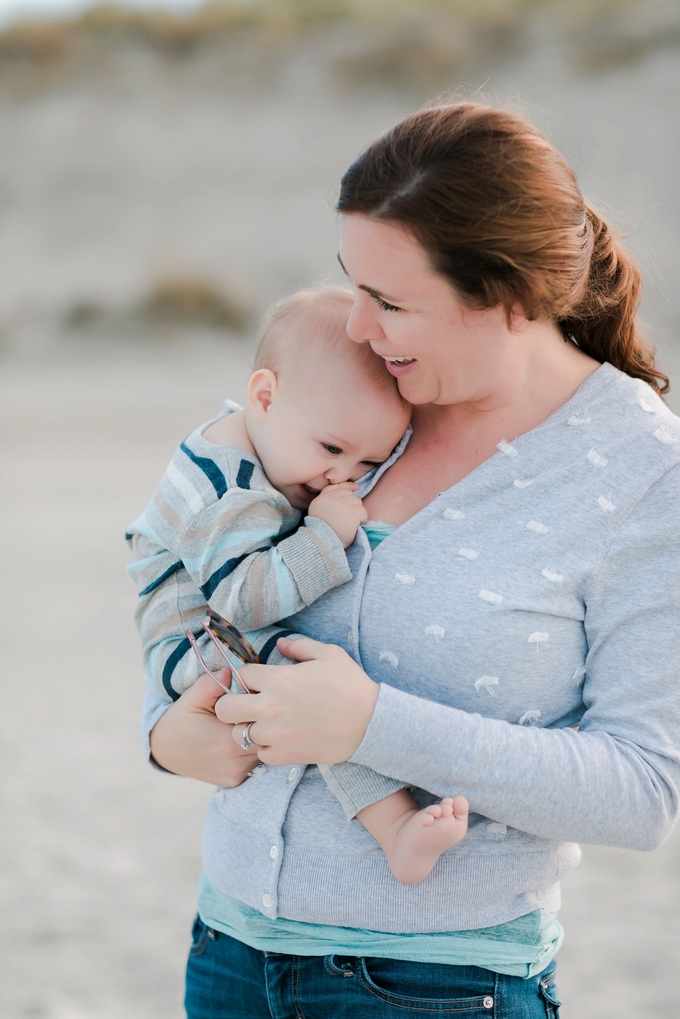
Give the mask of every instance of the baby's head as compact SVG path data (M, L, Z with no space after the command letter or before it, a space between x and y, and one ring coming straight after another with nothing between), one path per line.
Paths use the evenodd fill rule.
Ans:
M323 487L349 480L355 481L387 459L408 425L411 407L402 400L395 382L368 344L357 344L347 336L346 326L353 303L352 291L338 286L328 286L302 291L277 304L265 318L249 384L246 411L249 435L269 479L297 509L305 509Z

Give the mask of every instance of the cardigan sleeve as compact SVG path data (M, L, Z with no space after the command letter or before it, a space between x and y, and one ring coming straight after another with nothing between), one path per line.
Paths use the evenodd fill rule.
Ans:
M383 684L366 735L351 760L439 795L466 794L474 811L528 833L547 838L647 850L655 848L669 835L678 813L680 782L680 466L674 466L652 485L621 526L587 592L585 630L589 649L583 695L585 710L578 729L522 726L434 703Z

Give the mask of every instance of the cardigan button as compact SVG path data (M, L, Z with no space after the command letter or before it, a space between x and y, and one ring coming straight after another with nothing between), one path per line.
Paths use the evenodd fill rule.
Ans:
M294 767L289 770L288 776L288 781L293 782L297 778L298 772L298 768Z
M272 904L272 900L271 896L266 892L262 897L262 903L265 908L270 908Z

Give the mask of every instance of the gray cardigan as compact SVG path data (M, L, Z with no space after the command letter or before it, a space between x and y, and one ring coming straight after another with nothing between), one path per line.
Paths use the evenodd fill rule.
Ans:
M531 433L499 443L499 452L395 531L372 552L361 529L348 555L353 580L331 591L285 623L299 632L343 646L382 687L373 718L353 761L414 786L421 805L445 794L466 794L473 810L468 836L441 858L425 882L410 887L395 881L376 842L356 820L349 823L315 767L263 767L236 790L216 790L209 807L203 835L204 870L216 888L274 917L394 932L448 931L492 926L541 907L553 911L559 906L559 878L579 862L578 841L652 850L668 835L678 810L680 762L680 422L648 387L605 364L593 374L567 404ZM166 707L149 684L142 726L146 734Z

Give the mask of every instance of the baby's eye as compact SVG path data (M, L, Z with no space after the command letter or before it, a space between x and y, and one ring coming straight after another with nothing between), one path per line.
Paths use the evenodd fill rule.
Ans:
M398 307L390 304L385 301L380 297L376 297L375 299L378 305L382 310L386 311L395 312L399 312L401 309Z
M336 446L326 443L322 443L323 448L328 452L334 455L339 455L343 453L342 449Z

